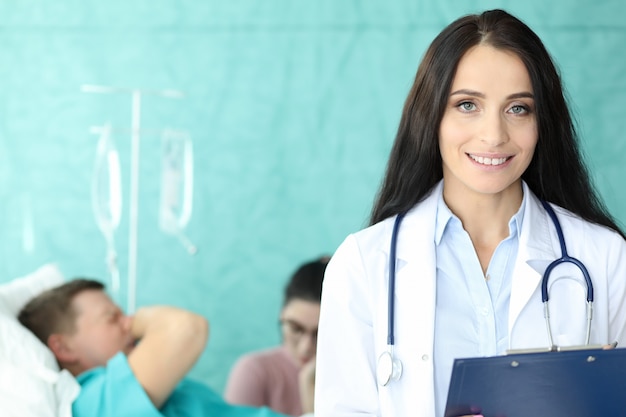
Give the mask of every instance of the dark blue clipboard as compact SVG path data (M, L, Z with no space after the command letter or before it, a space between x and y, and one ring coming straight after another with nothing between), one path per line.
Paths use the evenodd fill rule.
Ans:
M449 417L467 414L481 413L486 417L609 417L626 416L626 349L607 350L595 349L557 352L527 353L493 357L456 359L453 368L447 401L445 416Z

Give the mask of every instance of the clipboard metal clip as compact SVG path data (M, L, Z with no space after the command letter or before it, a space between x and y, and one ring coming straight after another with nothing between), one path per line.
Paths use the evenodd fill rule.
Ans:
M617 340L609 345L595 344L578 345L568 346L560 346L554 345L550 347L536 348L508 349L506 352L507 355L512 354L537 353L555 352L576 351L581 350L612 349L617 346Z

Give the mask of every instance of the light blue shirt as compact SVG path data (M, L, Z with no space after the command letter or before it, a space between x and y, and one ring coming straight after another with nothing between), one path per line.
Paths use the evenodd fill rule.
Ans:
M464 230L460 219L451 212L440 194L438 203L435 228L436 262L437 270L434 351L434 372L436 417L443 417L454 358L480 357L504 354L508 346L508 315L512 275L518 251L519 237L524 213L525 195L519 210L509 221L509 236L498 245L489 264L486 275L484 275L477 255L468 233Z

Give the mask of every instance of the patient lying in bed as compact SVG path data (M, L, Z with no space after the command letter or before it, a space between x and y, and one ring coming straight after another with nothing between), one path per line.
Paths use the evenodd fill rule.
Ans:
M93 416L116 417L124 415L141 416L174 416L276 417L281 415L266 408L235 406L225 403L220 396L204 385L184 378L204 350L208 336L208 323L203 317L181 309L165 306L140 308L134 316L125 316L105 292L102 284L94 280L76 279L59 285L40 294L28 302L19 315L20 322L29 329L52 351L60 366L75 376L81 388L72 406L73 417Z

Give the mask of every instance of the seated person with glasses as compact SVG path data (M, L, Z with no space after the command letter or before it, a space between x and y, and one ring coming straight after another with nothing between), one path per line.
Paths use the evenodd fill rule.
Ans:
M237 362L231 371L225 390L225 399L231 403L255 406L266 406L280 413L295 416L313 412L315 358L322 283L326 266L330 258L325 256L302 265L296 270L285 288L283 305L280 316L280 322L282 337L282 345L277 347L244 355Z

